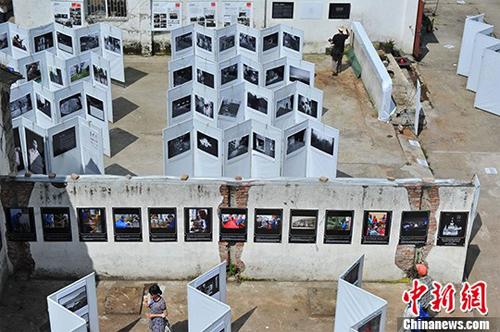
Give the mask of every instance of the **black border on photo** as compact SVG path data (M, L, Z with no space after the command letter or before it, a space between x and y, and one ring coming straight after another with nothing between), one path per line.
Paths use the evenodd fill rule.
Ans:
M282 65L266 70L266 78L265 85L267 86L276 84L283 81L284 80L285 66L286 65ZM272 73L274 75L271 77Z
M218 158L219 156L218 140L200 131L197 131L197 148L202 151L209 154L210 155L215 157ZM207 143L211 146L206 146L201 143L201 142L202 139L207 139Z
M174 87L179 86L188 82L192 81L193 77L193 67L191 66L187 66L174 71L173 72L173 85Z
M306 146L306 134L307 128L298 131L288 136L287 135L286 142L287 143L286 150L286 155L288 155L292 153L301 149ZM295 144L297 142L300 144ZM293 137L293 142L292 140Z
M50 49L54 47L54 38L53 33L51 30L50 32L44 33L40 35L36 36L34 36L34 43L35 53L38 52ZM43 44L42 41L42 37L43 39Z
M185 241L188 242L208 242L212 241L213 226L212 219L212 208L204 207L185 207L184 210ZM198 215L199 210L206 210L206 219L204 219L207 225L206 226L207 232L190 232L190 220L189 211L195 209Z
M272 5L272 18L275 19L293 19L294 15L294 2L273 2Z
M437 238L437 246L464 246L467 232L468 216L468 212L442 211L440 214L439 226ZM450 230L449 227L453 223L455 229ZM454 235L450 232L457 233Z
M167 142L168 155L168 159L170 159L191 150L191 134L192 133L188 132L186 133L178 136L172 139ZM186 145L187 142L187 147Z
M34 213L34 209L30 207L12 207L8 208L4 208L4 210L6 221L6 234L7 240L12 241L36 241L36 231ZM29 224L29 230L19 224L15 228L13 224L14 222L12 212L18 212L16 214L27 215L28 220Z
M391 225L392 217L392 211L374 210L364 210L363 228L362 239L361 244L380 244L384 245L389 244L390 238ZM383 236L379 235L368 235L369 228L368 221L369 214L373 214L374 213L386 213L386 220L384 228L385 228Z
M52 140L53 156L56 157L69 151L77 147L77 143L76 132L76 128L74 126L57 133L52 136Z
M325 215L325 227L324 244L351 244L354 222L354 210L326 210ZM328 219L333 217L346 218L350 218L350 225L348 226L348 230L338 229L328 229Z
M300 36L294 35L285 31L283 33L283 47L290 49L297 52L300 52L301 38Z
M189 32L175 37L175 43L176 51L178 52L191 47L193 46L193 37L192 39L193 32Z
M97 208L91 207L89 208L77 208L77 215L79 234L79 240L82 242L90 241L95 242L107 242L106 208ZM96 230L98 229L93 230L89 222L87 222L90 214L95 214L99 211L100 225L100 231ZM90 212L93 210L95 212Z
M148 208L148 216L149 238L151 242L176 242L177 240L178 216L176 208ZM152 215L171 215L175 218L173 230L171 229L160 227L152 227Z
M279 43L279 32L274 32L276 33L272 33L263 37L263 52L265 52L274 48L278 47Z
M289 243L314 243L316 242L318 223L318 210L291 209L290 212L289 238ZM314 217L315 221L314 230L310 229L297 229L292 227L292 221L294 217Z
M112 208L112 219L114 232L114 236L115 242L125 242L134 241L138 242L142 241L142 215L141 208ZM138 216L139 220L139 227L135 227L117 228L115 223L117 222L116 217L118 214L123 215L134 215Z
M40 209L44 241L72 241L71 224L71 220L70 209L66 207L42 207ZM52 214L67 214L67 225L64 227L48 227L44 215L49 215ZM55 220L51 221L56 225L55 224Z
M244 208L221 208L219 214L220 236L220 241L224 241L245 242L247 241L248 217L248 210ZM223 219L224 215L231 215L229 214L243 215L245 216L244 227L240 228L225 228L223 224Z
M72 36L57 31L56 34L57 35L58 49L67 53L71 54L75 53L73 51L73 40ZM61 45L65 46L67 48L62 48Z
M263 243L281 243L282 236L283 220L283 209L255 209L254 216L255 219L254 224L254 242ZM269 228L259 227L259 222L258 220L259 216L276 216L276 227L273 227L273 224L269 225ZM269 224L269 222L266 223Z
M430 219L430 211L404 211L402 212L400 229L399 244L425 245L427 238ZM422 228L421 222L424 226Z
M322 133L317 130L311 129L311 146L322 152L334 156L335 138L331 137L327 135L323 135ZM332 140L326 140L322 137L321 139L319 138L317 133L319 133L323 136L327 136L327 137Z
M98 98L92 96L88 94L86 94L87 109L87 113L91 116L99 120L104 121L105 121L104 104L104 102ZM97 113L94 109L98 110Z
M350 3L330 3L329 6L328 19L350 19L351 5Z

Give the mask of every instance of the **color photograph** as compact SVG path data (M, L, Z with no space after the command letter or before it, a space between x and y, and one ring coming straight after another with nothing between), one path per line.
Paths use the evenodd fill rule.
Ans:
M400 238L399 243L402 244L420 244L422 245L426 243L429 224L430 211L406 211L402 213L401 222Z
M106 228L106 212L104 208L78 208L77 211L78 220L80 236L80 241L91 241L89 240L98 241L107 241Z
M325 217L325 234L324 243L342 243L347 244L351 243L353 223L354 211L332 210L327 210Z
M365 211L364 216L362 239L362 244L388 244L390 235L391 213L390 211Z
M5 208L4 210L6 218L6 222L7 236L8 240L13 241L36 241L36 233L34 221L34 212L33 208Z
M90 74L90 61L84 61L82 62L74 65L70 67L70 81L73 82L88 77Z

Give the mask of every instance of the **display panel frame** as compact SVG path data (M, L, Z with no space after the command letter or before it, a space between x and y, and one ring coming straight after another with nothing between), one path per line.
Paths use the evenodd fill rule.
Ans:
M324 244L351 244L353 231L354 221L354 210L325 210L325 223ZM330 222L329 218L341 218L337 220L334 219ZM329 229L329 224L333 224L332 229ZM346 222L348 224L346 227Z
M241 242L247 242L248 224L248 210L244 208L221 208L219 212L220 237L220 241ZM245 216L243 221L244 227L240 227L241 216ZM238 216L236 220L234 218L229 220L233 215Z
M361 244L374 244L385 245L389 244L392 219L392 211L384 210L364 210L363 228L362 239ZM382 220L385 213L386 219L382 236L379 225L373 225L373 223L379 224L378 218L370 222L370 215L377 217L375 214L380 215ZM367 234L372 232L372 235ZM376 233L379 235L374 235Z
M283 221L283 209L275 209L271 208L261 209L259 208L254 210L254 242L259 243L282 243ZM265 221L266 225L264 225L264 220L259 220L259 216L266 217ZM274 220L277 224L276 227L273 227ZM269 215L270 219L266 219ZM276 216L276 220L272 218Z
M185 242L212 242L213 228L212 208L208 207L184 207ZM196 231L194 227L194 221L206 222L206 231ZM193 212L190 214L191 209L192 211L193 209L197 219L191 219L190 216ZM199 215L199 212L204 210L204 217Z
M71 242L72 240L71 220L70 209L67 207L41 207L40 212L42 224L43 234L44 241L49 242L53 241L56 242ZM57 227L55 223L61 223L62 222L64 227ZM53 224L53 227L48 224ZM50 217L51 214L54 217ZM66 217L68 219L65 221Z
M30 207L5 207L4 210L6 221L6 236L7 240L12 241L37 241L35 222L34 213L34 208ZM23 214L27 214L29 230L26 229L26 225L23 226L22 224L26 224L26 219L22 223L20 219ZM19 230L15 230L14 223L14 217L12 213L16 213L17 221ZM21 216L17 215L21 212ZM17 212L16 210L22 210Z
M177 242L178 216L176 208L158 207L152 207L148 209L148 220L149 236L150 242ZM173 227L168 224L164 231L163 227L153 227L153 215L168 215L165 217L171 221L170 217L172 214L174 219L173 223L174 223Z
M99 207L83 207L81 208L77 208L77 217L79 234L79 238L81 242L108 242L107 233L107 228L106 221L107 223L106 213L106 209ZM86 218L90 219L90 217L85 217L84 213L96 215L98 209L99 215L101 228L100 232L85 231L86 227L87 223L90 230L92 227L89 222L85 223ZM94 210L94 212L90 211Z
M113 224L114 236L115 242L142 242L142 208L112 208ZM122 215L130 215L134 218L134 217L138 218L139 227L123 227L127 221L121 217ZM117 223L121 220L122 220L118 226ZM121 216L117 218L119 214ZM131 219L133 221L136 219Z
M306 209L291 209L290 212L289 239L289 243L316 243L318 224L318 210ZM307 219L312 219L310 218L314 218L314 225L312 228L310 224L312 220L308 221Z

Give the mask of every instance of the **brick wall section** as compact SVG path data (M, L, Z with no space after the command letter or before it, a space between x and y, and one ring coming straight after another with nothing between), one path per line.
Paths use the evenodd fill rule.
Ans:
M417 186L406 186L411 210L416 211L430 211L429 225L428 230L427 241L425 245L421 250L422 255L422 259L424 262L430 251L434 245L434 241L437 228L436 210L438 209L440 200L439 195L439 187L434 186L428 187L419 185ZM414 245L398 245L395 256L395 264L409 276L414 265L414 259L416 250Z

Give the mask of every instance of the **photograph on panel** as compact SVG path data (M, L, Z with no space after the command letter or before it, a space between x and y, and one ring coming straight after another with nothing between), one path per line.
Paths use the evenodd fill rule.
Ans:
M266 98L265 97L261 97L253 93L249 92L247 92L247 105L248 107L253 109L264 114L268 114L268 102Z
M41 208L42 227L45 241L71 241L72 239L71 231L70 212L69 208Z
M150 234L150 240L154 242L169 241L177 241L177 213L175 208L149 208L148 211L149 228Z
M244 154L248 152L249 144L249 135L245 135L245 136L231 140L228 143L228 160L230 160L234 158Z
M22 207L20 208L14 207L12 208L5 208L4 210L6 219L7 239L11 241L36 241L36 233L34 217L34 212L33 208Z
M327 210L325 218L325 243L351 243L354 212L352 211L347 211Z
M223 98L219 110L219 115L228 117L235 118L237 117L241 102L239 99L227 98Z
M92 116L102 121L106 120L105 119L104 106L104 102L101 100L90 95L86 95L87 109L87 113Z
M88 77L90 74L90 62L88 59L87 61L83 61L70 67L70 81L73 82Z
M83 108L82 97L80 93L78 93L63 99L59 102L61 117L64 117L71 114L81 110Z
M27 94L15 100L10 102L10 107L11 115L12 119L16 118L28 112L33 110L32 98L30 93Z
M263 37L263 50L264 52L274 48L277 47L278 47L279 33L280 32L276 32L269 35Z
M209 296L212 296L218 293L220 289L219 288L219 274L217 274L203 283L197 287L196 288L203 293Z
M81 287L75 289L68 294L58 299L58 303L70 311L75 312L83 308L88 305L87 293L86 286L82 285Z
M247 209L235 208L221 208L219 217L220 219L220 241L233 241L242 242L246 241L247 237Z
M238 64L234 64L222 69L221 70L221 85L223 85L238 79Z
M204 98L204 97L200 96L197 94L195 94L195 111L209 118L213 119L214 117L214 103L210 100Z
M213 156L218 157L218 140L215 138L209 136L199 131L197 133L197 148Z
M243 76L245 80L253 84L258 85L259 85L259 74L258 70L255 69L250 66L243 64Z
M25 135L27 151L28 170L34 174L47 174L45 159L45 141L43 137L37 134L30 130L25 128Z
M298 97L298 111L299 111L314 118L317 118L318 114L318 102L312 99L299 94Z
M175 37L175 48L177 52L184 50L193 46L193 32L189 32Z
M468 214L467 212L447 212L443 211L440 215L438 235L437 241L437 245L442 246L464 246L467 228Z
M255 52L256 52L256 37L253 36L248 34L242 33L240 33L239 38L239 46L250 51Z
M52 136L52 144L54 158L69 151L77 147L76 128L72 127L67 129Z
M62 71L61 69L54 66L48 66L49 74L49 78L51 82L61 86L63 86L63 80Z
M187 133L179 136L169 141L168 142L168 157L169 159L181 154L190 150L190 134L189 132Z
M208 52L212 52L212 39L211 37L204 34L198 33L197 34L197 46L207 51Z
M108 75L107 70L94 64L93 63L93 68L94 80L99 83L104 85L108 85Z
M12 43L13 47L15 47L26 52L27 52L26 39L23 35L23 37L18 33L16 33L12 38Z
M253 133L253 150L254 150L261 153L266 155L272 158L275 158L275 140L256 133Z
M34 42L35 52L38 52L50 49L54 46L54 36L52 32L50 32L37 36L34 37Z
M0 50L8 47L9 46L8 41L8 36L7 32L3 33L0 33Z
M105 36L104 39L104 45L105 49L111 52L118 53L116 54L121 54L121 43L120 39L116 38L112 36Z
M192 66L188 66L180 69L173 72L173 80L174 84L173 85L174 87L185 83L191 81L193 77Z
M267 86L283 81L284 79L285 66L283 65L284 66L280 66L267 70L266 73L266 83L265 81L266 86Z
M292 94L276 102L276 117L280 117L284 115L293 111L294 99L295 96Z
M400 235L399 244L409 244L424 245L427 240L427 235L429 224L430 211L405 211L402 213Z
M22 150L21 145L20 133L19 128L13 128L14 145L15 161L16 168L18 172L24 170L25 168Z
M41 66L39 61L37 61L26 65L26 77L27 81L34 81L38 83L40 83L42 80Z
M201 84L205 85L211 88L214 88L215 84L215 80L214 75L208 72L204 71L200 69L197 69L197 82Z
M212 241L212 208L184 208L185 228L185 241Z
M36 108L48 117L50 118L52 117L51 112L51 102L47 99L41 95L37 93L35 93L36 103Z
M312 129L311 132L311 146L315 147L317 149L330 155L334 155L334 138L329 136L326 134L318 130Z
M298 52L300 51L300 47L301 39L300 37L286 32L284 32L283 35L283 46L291 49Z
M307 85L310 85L310 72L293 66L290 66L289 80L292 82L297 81L299 81Z
M79 229L80 241L107 241L106 220L106 210L103 208L77 208L77 214Z
M287 155L292 153L300 149L306 145L305 139L306 135L306 129L304 129L294 134L287 137L287 148L286 153Z
M58 44L58 48L62 51L66 52L67 53L73 54L73 40L71 36L65 34L60 32L56 32Z
M222 52L232 48L235 47L235 36L234 34L232 35L224 35L219 38L219 51Z
M318 219L318 210L299 210L291 209L290 212L290 224L289 243L312 243L316 242L316 235Z
M141 209L139 208L113 208L113 224L115 235L115 241L141 241L142 239L141 222L142 224Z
M362 244L388 244L389 242L390 231L391 215L391 211L365 211L363 229L362 240Z
M182 115L190 112L191 110L191 95L187 95L187 96L180 98L176 100L172 101L172 118L175 118Z
M100 34L96 32L97 33L93 33L86 35L80 37L80 51L83 52L94 49L99 47Z
M282 223L282 210L262 209L256 209L255 214L255 232L261 235L265 234L266 235L277 235L281 233Z

